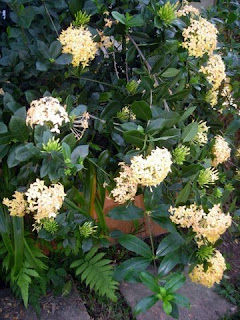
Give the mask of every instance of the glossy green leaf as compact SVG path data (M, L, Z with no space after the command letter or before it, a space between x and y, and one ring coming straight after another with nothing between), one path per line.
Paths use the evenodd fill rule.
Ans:
M138 254L143 257L151 259L152 257L152 252L148 245L142 240L135 236L129 234L127 235L121 236L118 240L121 245L127 249Z
M180 191L177 197L176 202L177 205L181 203L184 204L188 201L190 193L191 193L191 184L189 183L187 183L184 188Z
M28 131L25 120L21 118L16 116L12 116L10 121L9 126L10 131L14 138L21 142L23 142L27 140L29 132Z
M193 122L186 126L183 131L182 136L181 138L184 143L187 142L192 141L195 136L197 135L198 131L198 124L197 122Z
M147 120L151 119L152 115L152 113L149 104L144 101L134 101L132 105L132 110L136 115L136 117L143 120Z
M178 74L180 70L175 68L168 68L166 71L161 74L162 77L167 78L173 77L177 75Z
M158 257L167 255L167 254L175 251L184 244L184 239L178 233L174 233L165 237L160 243L157 249L156 254Z
M148 310L159 301L157 295L151 295L153 296L148 296L144 298L139 302L137 304L135 307L134 312L135 315L137 315Z
M135 206L131 204L129 205L123 206L119 206L115 208L112 209L108 214L109 217L116 220L120 220L129 221L137 219L143 218L144 212L143 210L138 207Z

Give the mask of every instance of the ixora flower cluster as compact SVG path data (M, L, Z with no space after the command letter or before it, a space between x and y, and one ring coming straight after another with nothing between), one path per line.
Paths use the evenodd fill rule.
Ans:
M189 276L192 281L193 282L201 284L209 288L213 286L215 282L216 283L220 283L221 280L223 276L224 271L226 270L226 266L224 258L221 253L217 250L215 250L214 254L210 257L207 259L208 267L206 271L204 270L204 266L203 264L199 264L195 266Z
M174 223L179 225L183 228L191 228L196 234L195 239L199 247L214 244L226 230L230 227L232 220L230 214L224 214L219 205L214 205L207 214L201 206L197 206L195 203L189 206L191 207L181 206L176 208L170 207L169 211L170 213L170 218ZM200 283L210 288L215 282L218 283L221 279L226 268L224 259L217 250L215 253L206 259L209 264L209 268L205 271L203 263L196 265L190 275L191 280L194 282ZM217 260L215 258L217 253Z
M157 147L156 149L152 150L151 154L145 158L141 155L134 156L131 160L130 167L124 163L120 163L121 169L119 177L115 178L116 186L112 191L111 194L116 202L123 203L129 200L133 200L136 193L138 185L150 187L150 188L159 185L166 177L171 170L172 158L170 152L165 148L161 148Z
M213 146L212 151L214 158L212 161L212 165L216 168L219 164L223 163L229 159L231 154L231 149L228 144L222 136L219 135L215 137L215 142Z
M224 62L219 54L215 54L213 53L217 46L217 37L218 31L215 26L202 17L198 17L198 14L191 9L186 6L178 16L183 16L189 13L192 13L189 26L183 30L182 34L184 39L182 47L187 49L190 56L193 56L197 58L202 57L206 54L209 56L208 60L205 66L201 66L200 70L206 77L207 81L211 84L212 88L207 92L205 100L213 107L217 104L218 101L219 89L222 83L222 81L226 79L225 68Z
M200 17L198 20L191 18L190 21L190 26L184 29L182 34L184 38L184 42L182 43L182 47L188 50L189 55L197 58L202 57L206 53L210 55L216 49L217 43L217 35L218 31L213 24L212 24L205 19Z
M62 52L72 54L73 58L72 61L72 66L77 67L81 64L84 69L87 65L88 67L89 62L94 59L97 51L97 44L93 40L92 34L83 26L79 27L70 25L67 29L62 31L59 37L59 41L61 42L62 46Z
M190 14L192 16L198 16L200 15L200 11L196 8L190 5L189 5L187 1L183 1L183 7L177 11L176 16L179 17L186 16Z
M38 179L33 183L31 184L28 190L24 193L19 192L15 191L12 201L5 197L3 200L3 204L7 206L11 216L15 216L22 217L26 214L32 214L37 223L41 224L44 219L53 219L57 216L58 212L62 206L65 197L64 188L62 184L53 184L48 187L44 184L44 181Z
M200 71L201 72L205 75L208 82L212 85L212 89L208 91L207 98L212 106L215 106L217 103L217 98L219 93L219 89L222 83L222 81L226 79L225 68L224 62L223 61L220 55L216 54L214 54L210 56L208 61L207 62L206 66L201 66Z
M44 97L40 99L32 101L29 108L27 113L26 124L32 127L35 125L43 125L45 124L50 126L52 132L60 133L59 127L60 127L65 123L70 122L69 117L65 109L56 98L50 97Z

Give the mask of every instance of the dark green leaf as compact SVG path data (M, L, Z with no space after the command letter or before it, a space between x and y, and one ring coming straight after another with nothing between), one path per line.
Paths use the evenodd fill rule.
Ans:
M162 277L167 275L177 264L181 263L181 261L179 253L177 251L173 251L175 252L168 253L163 259L160 264L158 271L159 276Z
M150 264L152 259L140 257L135 257L137 258L132 258L125 261L118 266L117 267L115 270L114 275L115 280L120 281L124 280L124 278L128 273L135 272L139 272L145 270Z
M129 221L131 220L143 218L144 211L141 209L131 204L132 205L120 206L119 206L111 210L108 214L109 217L116 220L120 220Z
M176 202L177 205L181 203L185 204L188 201L190 193L191 193L191 184L189 183L188 182L185 186L180 192L177 197Z
M120 13L116 11L112 11L112 15L115 20L119 21L123 24L125 25L127 22L126 17L122 14L120 14Z
M134 101L132 105L132 110L136 115L136 117L143 120L147 120L151 119L152 115L152 113L149 104L144 101Z
M198 131L198 124L197 122L193 122L191 123L184 128L181 139L182 139L183 142L187 142L192 141L195 136L197 135Z
M164 256L167 254L175 251L184 244L184 239L178 233L174 233L165 237L160 243L157 249L156 254L158 257L163 256Z
M159 301L157 295L151 295L153 296L148 296L144 298L139 302L137 304L134 310L134 314L137 315L148 310Z
M143 284L149 288L152 291L156 293L160 292L159 291L158 277L152 275L151 273L147 272L141 272L140 274L140 278Z
M178 305L180 305L185 308L190 308L190 304L189 299L181 295L176 293L172 293L173 298L172 301L176 303Z
M136 146L140 148L142 147L144 143L145 135L139 131L137 130L132 130L130 131L124 132L123 136L125 141Z
M21 118L16 116L12 116L10 121L9 126L10 131L14 137L16 139L21 142L23 142L27 140L28 136L28 129L26 125L25 120Z
M70 54L62 54L62 55L58 57L55 61L56 64L63 65L70 64L72 60L72 55Z
M152 257L152 252L148 245L142 240L138 238L135 236L128 234L130 235L125 235L120 237L118 240L121 245L127 249L136 253L143 257L151 259Z
M161 74L161 76L167 78L176 76L179 72L181 70L174 68L168 68L165 72Z
M168 293L171 293L178 290L184 283L186 279L184 275L182 274L175 274L175 275L171 277L171 278L164 286Z

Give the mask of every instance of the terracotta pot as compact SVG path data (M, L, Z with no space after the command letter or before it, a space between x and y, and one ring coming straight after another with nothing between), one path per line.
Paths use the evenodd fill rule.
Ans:
M115 202L110 198L106 196L103 209L105 216L105 220L108 227L110 231L116 230L116 229L121 231L124 233L129 234L134 233L141 238L145 238L149 237L149 227L151 228L151 231L154 236L160 235L161 234L166 233L166 230L161 227L161 226L145 216L143 219L139 219L138 221L139 229L135 227L133 222L131 221L127 221L111 219L111 218L107 216L108 212L112 209L119 206L119 204ZM144 205L143 195L139 195L135 197L135 199L134 204L138 207L144 210L145 210ZM94 217L96 220L97 216L95 212ZM149 220L149 226L148 224L147 220Z

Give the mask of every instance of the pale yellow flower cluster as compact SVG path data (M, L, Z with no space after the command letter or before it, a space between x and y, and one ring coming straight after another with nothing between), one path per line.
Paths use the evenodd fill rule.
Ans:
M190 278L192 282L198 283L209 288L213 286L216 283L220 283L221 280L223 276L223 274L226 269L225 259L223 257L221 253L217 250L216 250L214 254L214 255L207 259L207 261L209 265L206 271L204 271L204 266L203 264L199 264L195 266L193 270L189 275Z
M123 107L117 114L117 117L121 120L132 120L132 121L136 120L136 116L128 106Z
M110 36L105 36L103 31L99 31L98 29L98 32L100 37L100 41L97 45L99 48L104 47L106 49L107 49L113 46L113 42Z
M194 225L198 225L199 223L202 219L205 213L204 212L202 208L197 206L196 204L192 204L189 208L185 206L173 207L172 206L169 208L170 216L171 221L179 225L183 228L189 228L193 226Z
M121 167L120 171L119 176L114 179L116 183L116 187L111 191L111 195L114 199L114 201L119 203L122 204L130 200L134 200L137 190L137 183L134 181L131 167L126 164L122 162L118 163Z
M70 121L69 117L64 107L59 103L58 99L51 97L44 97L40 99L32 101L29 108L27 113L26 124L32 127L37 124L42 125L46 124L51 126L51 131L53 132L60 133L59 127L61 127L65 121L65 123Z
M219 166L217 165L223 163L229 159L231 154L231 149L226 141L222 136L219 135L215 137L215 142L213 146L212 152L214 157L212 161L212 165L215 167Z
M76 117L73 121L73 126L71 129L71 130L77 139L78 140L80 140L83 136L86 130L88 129L89 125L90 114L86 111L81 114L81 115Z
M89 62L94 59L97 51L97 46L93 39L93 38L89 30L88 30L82 26L80 27L75 27L71 25L66 29L62 31L59 37L59 41L61 42L62 46L62 53L69 53L73 55L72 64L75 68L81 64L84 69L87 65L88 67Z
M205 96L205 101L207 102L213 107L217 104L218 100L218 98L219 90L216 90L212 89L208 91L206 97Z
M231 93L232 91L231 87L227 82L226 84L225 82L224 87L221 92L221 96L223 97L225 101L222 104L223 107L227 109L229 109L231 107L235 108L237 111L238 107L236 103L235 103Z
M171 170L172 158L170 152L165 148L161 148L157 147L156 149L152 151L150 155L145 158L144 159L142 155L134 156L131 161L131 167L134 179L139 185L146 186L150 187L159 185L166 177Z
M36 182L32 183L29 188L25 194L27 198L28 208L27 206L27 211L34 214L34 219L38 222L45 218L55 218L63 203L65 195L63 185L59 183L57 184L52 184L51 186L47 187L42 180L37 179Z
M42 180L36 179L36 182L32 183L29 188L25 193L18 192L16 191L13 196L13 201L6 198L3 199L3 204L7 206L11 216L17 216L22 217L26 214L32 213L34 214L34 218L39 224L42 219L49 218L55 218L59 210L62 206L65 195L63 185L59 183L57 184L52 184L51 186L47 187Z
M179 225L183 228L191 228L196 234L195 240L199 246L205 244L206 240L211 243L215 243L220 237L227 229L231 225L232 219L229 213L225 215L221 210L220 205L215 205L210 209L208 213L205 213L202 207L195 204L191 204L189 208L185 206L180 206L177 208L170 207L169 211L171 221Z
M198 57L202 57L206 53L211 55L216 48L217 44L217 34L218 32L214 25L209 22L205 19L201 17L197 20L191 18L190 22L190 26L184 29L182 34L184 38L184 42L182 43L182 47L188 50L190 56Z
M225 69L225 65L220 55L216 54L214 54L210 56L205 67L203 66L201 66L200 71L201 72L205 75L208 81L212 86L213 91L214 90L218 90L221 85L222 81L226 78Z
M219 204L214 206L209 210L208 214L204 214L204 216L200 223L193 225L193 231L197 234L196 238L197 242L199 245L204 244L204 239L207 239L210 243L214 244L220 237L230 226L232 222L232 219L229 213L228 214L224 214L221 209Z
M198 131L196 136L194 137L193 142L201 146L202 146L207 143L208 139L207 135L209 127L207 126L206 122L202 121L201 120L198 124Z
M190 14L192 16L198 16L200 15L200 11L196 8L188 4L188 2L186 2L186 3L182 8L178 10L176 14L178 16L176 17L186 16Z
M129 167L126 163L120 163L121 169L119 177L115 178L116 186L112 191L111 194L115 201L122 204L129 200L133 200L137 191L138 185L151 187L156 186L162 182L170 171L172 162L171 155L167 149L158 147L152 151L150 155L145 158L141 155L135 156L131 159L131 163Z
M6 206L7 206L11 216L14 216L23 217L25 214L27 206L27 203L25 199L24 198L24 193L23 193L16 191L15 192L13 195L13 199L11 200L7 199L9 198L4 198L2 203Z

